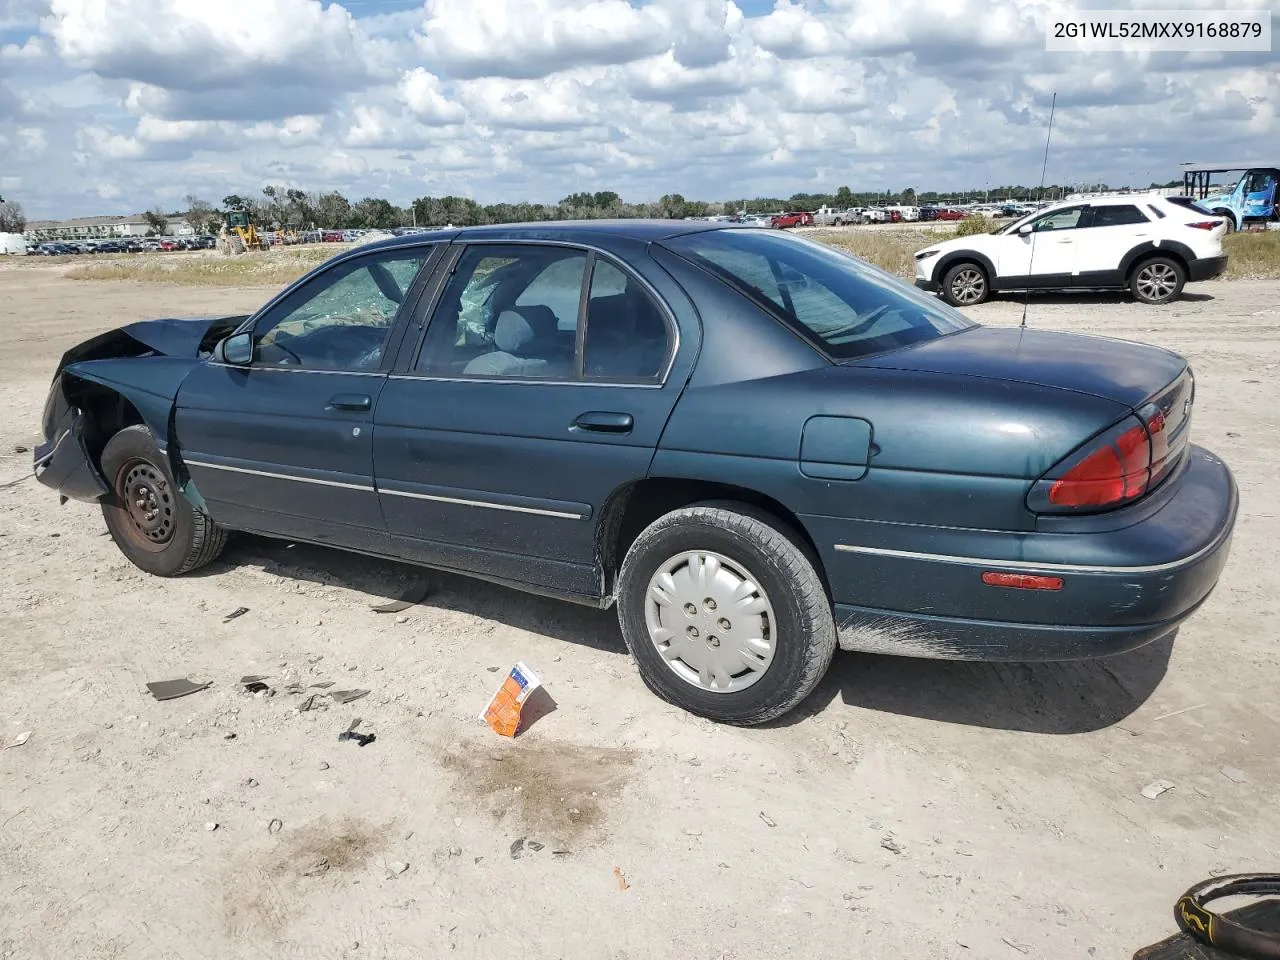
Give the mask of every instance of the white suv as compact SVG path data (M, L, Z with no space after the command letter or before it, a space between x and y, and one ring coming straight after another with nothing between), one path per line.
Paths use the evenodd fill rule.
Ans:
M926 247L915 254L916 286L939 293L951 305L966 306L984 302L993 291L1037 289L1129 289L1136 300L1154 305L1177 299L1185 283L1209 279L1220 274L1227 264L1221 241L1226 229L1225 221L1183 198L1169 199L1155 194L1095 198L1085 201L1065 201L1037 211L991 233L956 238Z

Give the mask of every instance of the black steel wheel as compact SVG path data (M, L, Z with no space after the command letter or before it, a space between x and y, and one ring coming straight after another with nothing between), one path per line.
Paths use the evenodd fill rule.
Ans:
M108 441L101 458L102 473L112 489L100 504L110 535L122 553L139 568L158 576L177 576L205 565L217 557L225 544L227 532L192 506L180 492L173 478L167 457L160 451L149 428L136 424L119 431Z

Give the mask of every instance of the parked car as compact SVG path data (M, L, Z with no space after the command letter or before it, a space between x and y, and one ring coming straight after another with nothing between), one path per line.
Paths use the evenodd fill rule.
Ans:
M939 208L934 219L948 221L964 220L968 215L965 211L946 208Z
M837 647L913 656L987 660L1077 659L1119 652L1168 635L1211 594L1226 560L1237 510L1237 488L1225 463L1189 442L1195 382L1182 356L1141 344L1046 331L982 327L936 299L855 258L790 234L716 224L637 220L479 227L374 242L333 257L248 316L142 321L98 335L65 353L51 384L34 464L38 480L64 497L99 503L113 541L136 566L160 577L187 573L214 560L232 529L396 558L598 607L617 606L623 636L649 688L693 713L736 724L760 723L789 711L818 684Z
M813 215L807 212L792 212L776 215L771 220L771 226L777 229L783 229L813 225Z
M952 305L973 305L985 301L994 291L1031 289L1129 289L1136 300L1153 305L1176 300L1186 283L1210 279L1225 270L1227 259L1221 243L1226 227L1223 220L1152 195L1104 197L1055 204L987 234L977 234L933 244L915 253L916 286L938 293Z

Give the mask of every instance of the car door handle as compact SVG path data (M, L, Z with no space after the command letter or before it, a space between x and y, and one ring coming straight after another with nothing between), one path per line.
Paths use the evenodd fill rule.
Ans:
M631 414L618 412L594 411L584 413L578 416L571 425L571 429L596 432L622 434L629 433L634 425L634 420Z
M339 394L332 397L329 402L327 409L353 411L368 411L371 406L371 399L368 395L350 394Z

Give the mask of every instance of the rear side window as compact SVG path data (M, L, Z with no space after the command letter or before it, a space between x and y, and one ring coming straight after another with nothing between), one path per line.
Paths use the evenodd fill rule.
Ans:
M525 245L473 245L463 253L431 319L414 371L435 376L537 379L558 381L593 380L615 383L646 383L660 380L675 341L661 308L632 275L602 257L574 247ZM583 309L584 284L588 299Z
M932 339L975 326L964 315L891 276L833 248L797 237L758 230L729 229L689 234L665 241L669 248L715 274L781 320L831 358L841 360L879 353Z
M1102 205L1093 207L1093 217L1091 225L1095 227L1104 227L1148 223L1149 219L1136 205Z

